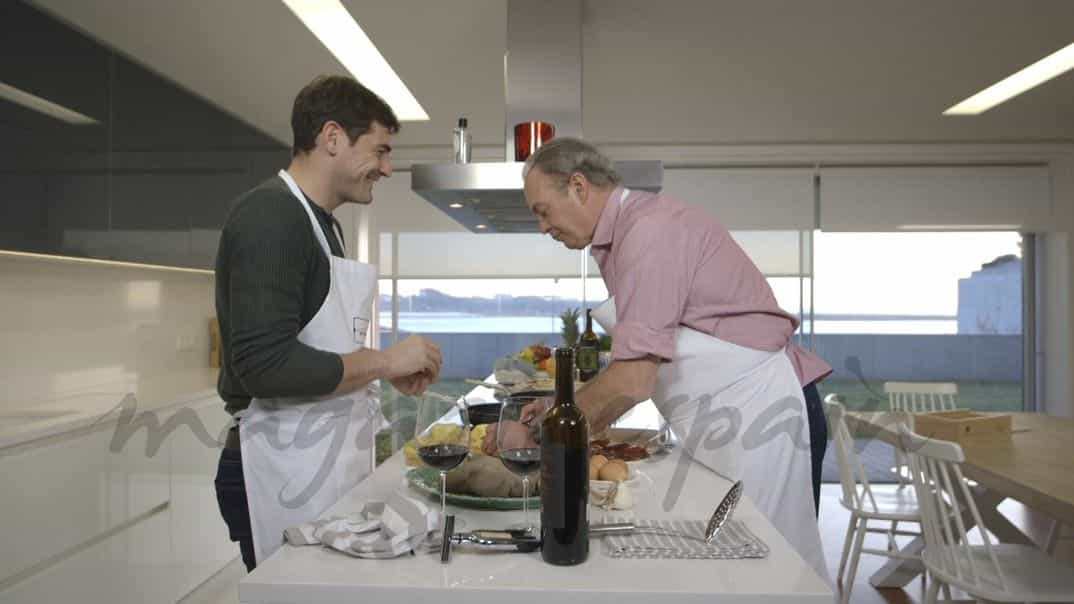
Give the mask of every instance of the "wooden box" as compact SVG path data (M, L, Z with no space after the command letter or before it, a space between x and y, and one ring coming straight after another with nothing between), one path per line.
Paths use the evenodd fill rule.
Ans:
M219 325L217 318L212 318L209 323L210 347L209 366L213 368L220 368L221 345Z
M922 436L959 443L980 439L1005 439L1010 437L1012 426L1012 416L1008 414L986 414L964 409L948 411L916 414L913 417L913 430Z

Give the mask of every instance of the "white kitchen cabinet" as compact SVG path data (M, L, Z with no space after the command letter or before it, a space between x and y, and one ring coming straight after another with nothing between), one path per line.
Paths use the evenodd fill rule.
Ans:
M237 546L230 541L216 502L214 481L220 448L218 440L230 421L220 398L213 396L154 413L156 425L170 428L151 437L144 427L134 432L121 448L114 440L115 426L0 450L0 481L8 487L0 501L0 604L78 601L114 604L179 601L239 555ZM159 449L146 452L147 440Z
M176 601L179 587L168 560L170 543L169 515L163 510L31 576L0 592L0 601L4 604L36 604L70 602L85 604L163 603Z
M103 426L99 429L67 437L62 436L0 450L0 484L4 485L5 493L0 502L0 585L31 568L48 560L63 556L94 538L131 522L168 502L170 494L169 478L170 448L162 447L152 455L146 451L147 434L145 430L136 431L121 447L113 443L114 427Z
M227 527L220 514L215 493L214 481L220 452L220 446L209 442L186 427L181 427L169 437L172 461L171 484L171 504L169 508L169 518L171 535L171 559L182 596L187 594L239 555L238 545L229 540ZM220 439L231 420L220 398L213 398L186 407L183 413L206 428L213 439Z

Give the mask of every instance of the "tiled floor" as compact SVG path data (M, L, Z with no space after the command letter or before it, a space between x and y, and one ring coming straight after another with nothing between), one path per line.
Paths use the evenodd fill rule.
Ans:
M915 603L924 601L923 583L919 578L902 589L875 589L868 583L869 576L886 562L885 558L868 555L862 555L852 593L851 602L864 604ZM849 514L839 503L840 490L837 484L827 484L822 487L821 514L819 522L825 556L829 570L834 573L838 566ZM185 599L181 604L238 604L237 583L245 572L240 560L237 559ZM999 507L1007 517L1033 539L1042 542L1050 527L1051 522L1014 501L1007 501ZM1074 541L1061 541L1056 555L1069 562L1074 561ZM966 597L956 592L952 595L956 598ZM869 539L883 539L878 535Z

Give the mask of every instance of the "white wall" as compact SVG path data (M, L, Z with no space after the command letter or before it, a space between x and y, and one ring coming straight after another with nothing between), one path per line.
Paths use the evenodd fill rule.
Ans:
M0 255L0 410L20 408L94 388L129 388L138 383L166 378L176 393L204 389L204 371L208 366L209 347L208 320L214 314L212 274ZM189 386L182 383L186 375L190 376Z
M1045 350L1045 375L1043 411L1056 416L1074 417L1074 388L1071 383L1071 377L1074 373L1074 361L1070 352L1074 349L1074 308L1070 303L1074 296L1074 281L1070 277L1074 262L1074 249L1070 244L1070 235L1074 230L1074 154L1068 154L1053 161L1053 197L1056 233L1046 236L1043 292L1044 298L1042 328Z

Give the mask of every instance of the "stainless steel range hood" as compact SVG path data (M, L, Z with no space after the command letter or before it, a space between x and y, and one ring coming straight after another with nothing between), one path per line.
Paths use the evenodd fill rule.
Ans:
M504 162L416 164L412 166L412 190L473 232L538 232L537 222L528 209L523 196L522 163L514 161L513 127L516 123L544 120L555 125L555 137L582 137L582 117L581 0L507 0L507 52L505 56L505 89ZM663 165L660 161L616 161L616 167L626 187L656 192L662 187Z

